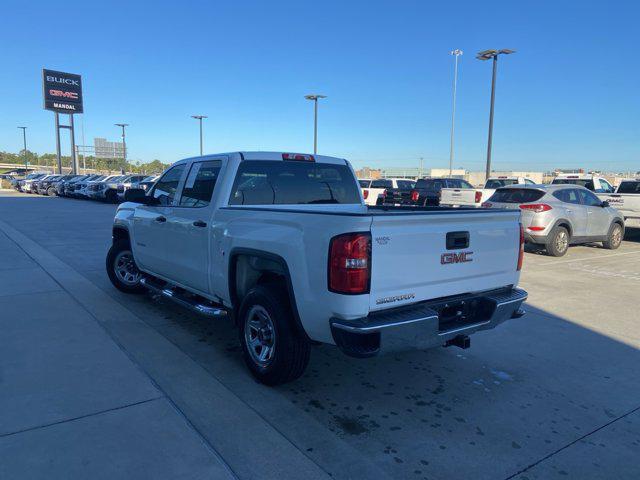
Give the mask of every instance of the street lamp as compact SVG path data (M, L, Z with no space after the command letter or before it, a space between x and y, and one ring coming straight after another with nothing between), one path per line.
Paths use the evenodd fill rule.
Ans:
M452 168L454 156L454 135L455 125L456 103L457 78L458 74L458 57L462 55L463 51L459 49L455 49L449 53L454 56L455 60L454 72L453 87L452 114L452 120L450 140L450 148L449 177L452 177Z
M485 50L478 53L476 58L483 61L493 59L493 68L491 92L490 117L489 124L486 171L486 179L489 178L491 171L491 161L492 139L495 93L495 87L498 56L502 54L508 55L509 54L515 53L515 50L507 49L502 49L500 50Z
M129 124L121 123L116 123L115 126L121 127L122 131L122 135L123 151L124 166L126 169L127 155L126 144L126 140L125 127L129 126Z
M25 158L25 176L27 175L28 171L28 163L27 150L26 135L26 131L27 127L25 126L19 126L18 129L22 129L23 133L24 156Z
M198 120L199 122L200 142L200 156L204 155L203 154L203 137L202 120L209 117L202 115L192 115L191 117Z
M326 97L325 95L315 94L308 94L310 95L305 95L305 99L312 101L314 101L314 154L317 154L317 128L318 106L318 100Z

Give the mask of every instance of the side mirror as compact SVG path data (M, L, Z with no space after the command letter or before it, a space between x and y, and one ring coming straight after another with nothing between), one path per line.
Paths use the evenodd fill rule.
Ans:
M602 201L601 206L603 208L605 208L610 207L610 206L609 202L605 200L606 201Z
M132 188L125 191L124 200L127 202L132 202L150 206L157 205L160 203L156 198L146 195L146 190L139 188Z

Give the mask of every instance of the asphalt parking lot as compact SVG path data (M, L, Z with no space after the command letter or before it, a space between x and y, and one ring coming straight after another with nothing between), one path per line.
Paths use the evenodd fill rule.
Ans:
M50 323L64 317L88 313L86 322L96 322L150 383L126 403L132 406L159 398L165 403L144 412L157 429L139 440L153 443L163 430L163 417L179 432L171 440L181 439L173 456L187 455L188 464L201 468L196 476L182 465L175 471L187 478L225 473L236 478L368 478L455 479L640 478L640 319L636 300L640 292L640 231L629 231L621 248L611 252L596 245L572 247L564 258L553 258L532 250L526 254L521 284L530 293L527 316L473 337L470 350L438 349L363 360L352 359L327 346L314 348L307 373L298 381L274 389L254 382L243 365L235 331L227 320L216 324L149 296L127 296L113 289L103 268L115 206L85 201L0 192L0 234L12 250L0 254L7 266L0 270L0 305L20 301L28 305L28 289L41 284L38 295L53 295ZM37 428L41 433L91 412L56 418L56 425L36 419L29 425L0 422L0 465L18 461L15 441ZM0 383L16 381L9 370L17 366L4 356L18 349L10 347L0 358L6 369ZM20 399L0 396L1 411L23 414L13 403ZM73 307L55 306L58 290L74 299ZM25 250L25 265L6 259ZM20 310L14 309L4 322L20 322ZM56 390L56 371L50 371L49 389ZM35 449L46 437L25 443ZM126 409L135 420L136 410Z

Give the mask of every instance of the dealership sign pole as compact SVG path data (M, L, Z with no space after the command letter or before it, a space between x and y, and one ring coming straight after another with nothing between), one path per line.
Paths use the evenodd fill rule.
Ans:
M77 166L75 142L74 121L73 115L77 113L83 113L82 81L80 75L51 70L43 69L43 91L44 109L55 112L56 148L58 168L58 173L62 174L62 167L60 141L60 128L70 129L72 172L77 174ZM69 125L60 125L59 114L64 112L70 116Z

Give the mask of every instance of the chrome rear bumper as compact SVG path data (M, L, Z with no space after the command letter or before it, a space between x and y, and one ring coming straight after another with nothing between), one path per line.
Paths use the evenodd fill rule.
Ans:
M335 318L331 319L331 330L336 345L348 355L358 357L367 357L382 353L416 349L423 349L438 346L459 344L454 339L461 336L467 336L477 331L490 329L511 318L520 318L525 312L520 308L528 295L526 291L516 288L503 289L438 299L411 306L376 312L360 319L347 321Z

